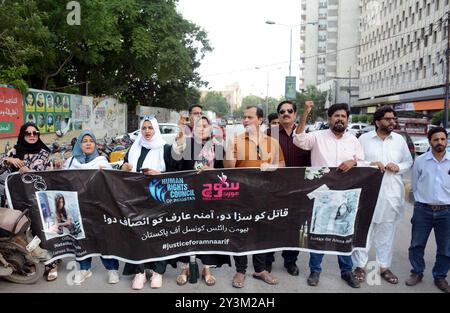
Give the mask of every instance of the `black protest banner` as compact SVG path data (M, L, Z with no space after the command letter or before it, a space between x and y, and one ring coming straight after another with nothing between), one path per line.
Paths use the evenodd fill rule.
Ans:
M169 173L155 176L145 176L141 174L110 170L68 170L10 175L6 183L11 206L19 210L30 209L33 232L41 238L43 247L53 252L54 259L70 256L81 258L91 255L111 256L132 263L172 258L176 256L196 254L246 254L287 249L349 255L355 249L365 247L368 231L377 199L382 178L380 171L372 168L354 168L345 174L335 168L281 168L275 171L262 172L258 169L231 169L209 170L198 174L193 171Z

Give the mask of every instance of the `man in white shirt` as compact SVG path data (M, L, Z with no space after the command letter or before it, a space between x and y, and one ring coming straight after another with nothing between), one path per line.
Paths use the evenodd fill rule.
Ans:
M360 282L364 281L366 273L364 269L368 260L368 251L373 240L376 251L376 260L380 267L380 276L393 285L398 283L398 277L391 272L389 268L391 264L395 234L399 221L402 219L404 211L404 186L402 178L402 174L410 170L413 161L406 142L402 136L394 132L397 118L396 113L391 106L382 106L374 114L375 130L362 135L359 139L364 150L365 160L373 166L377 166L384 174L383 179L374 213L370 230L368 235L367 246L365 250L358 250L353 253L353 261L356 266L354 271L354 275Z
M305 126L308 115L314 105L313 101L306 101L303 114L294 136L293 143L301 149L311 151L311 165L314 167L324 166L329 167L336 167L343 172L347 172L359 164L364 164L364 154L361 145L356 137L345 132L348 124L349 110L348 105L344 103L335 104L330 107L327 112L330 129L322 130L311 133L305 133ZM351 256L338 255L338 261L341 272L341 278L346 281L348 285L354 288L360 288L360 283L354 276L352 271L353 265ZM318 286L321 270L321 263L324 255L319 253L310 253L310 262L309 260L310 274L306 283L311 286Z

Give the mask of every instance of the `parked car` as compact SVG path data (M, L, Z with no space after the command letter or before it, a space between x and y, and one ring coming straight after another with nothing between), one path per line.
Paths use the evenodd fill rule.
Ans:
M416 152L418 155L427 152L430 147L429 142L427 137L424 137L415 141L414 140L414 144Z
M375 130L375 126L373 125L368 125L363 128L357 133L356 137L358 137L363 134L371 131Z
M408 133L403 130L395 130L393 131L401 135L405 140L407 144L409 150L411 154L413 161L416 155L415 145L412 139Z
M174 141L179 131L180 131L178 125L173 123L159 123L159 127L162 137L166 142L167 144L171 145ZM139 133L140 129L138 129L128 134L131 140L134 141L137 137Z
M347 128L347 131L357 137L359 137L360 134L361 136L361 130L369 124L365 123L350 123Z
M430 148L429 142L427 137L425 137L418 140L414 141L415 148L418 155L427 152ZM447 151L450 151L450 138L447 145ZM447 128L446 130L448 134L449 137L450 135L450 128Z

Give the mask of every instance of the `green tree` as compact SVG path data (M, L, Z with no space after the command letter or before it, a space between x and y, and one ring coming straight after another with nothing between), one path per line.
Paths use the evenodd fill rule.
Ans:
M266 99L264 99L260 97L252 95L243 98L241 107L235 112L235 117L241 117L246 107L254 105L259 106L263 109L265 117L266 115L267 117L266 106ZM268 114L272 113L276 113L276 109L281 100L270 97L267 99L268 109Z
M297 105L298 109L298 115L300 116L303 112L304 103L309 100L314 101L314 106L309 115L308 122L312 124L319 118L325 119L327 118L327 114L325 109L325 105L327 92L322 92L318 90L315 86L308 86L305 92L301 93L297 93L295 101Z
M364 114L362 115L360 115L360 122L363 123L367 123L368 121L368 116Z
M212 111L216 113L218 117L222 117L226 116L230 114L230 106L226 98L219 93L220 92L216 92L212 91L214 92L208 92L204 99L199 103L203 106L204 110L208 110Z
M23 79L30 87L74 92L74 86L81 94L85 94L89 85L89 93L93 95L114 95L128 103L131 108L138 104L176 108L184 108L199 100L198 88L205 85L196 71L204 55L211 50L206 34L200 27L184 19L176 10L177 0L79 0L81 8L81 26L68 25L66 19L69 12L61 1L47 0L39 0L17 1L9 0L0 5L0 75L1 81Z
M444 110L442 110L438 112L432 117L431 124L438 126L442 124L440 123L443 123L444 117Z

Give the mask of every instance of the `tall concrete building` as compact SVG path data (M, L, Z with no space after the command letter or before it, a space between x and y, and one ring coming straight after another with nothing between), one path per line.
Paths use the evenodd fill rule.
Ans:
M444 101L445 71L445 53L447 46L447 13L449 9L449 0L383 0L374 1L362 0L361 33L361 81L360 100L358 105L363 113L370 113L375 111L378 104L392 104L397 111L414 111L418 113L428 115L443 109Z
M301 11L301 54L300 77L300 89L306 89L309 85L317 86L320 90L328 92L329 103L344 102L352 104L357 102L359 91L359 73L358 60L360 36L359 30L361 9L360 0L302 0Z

